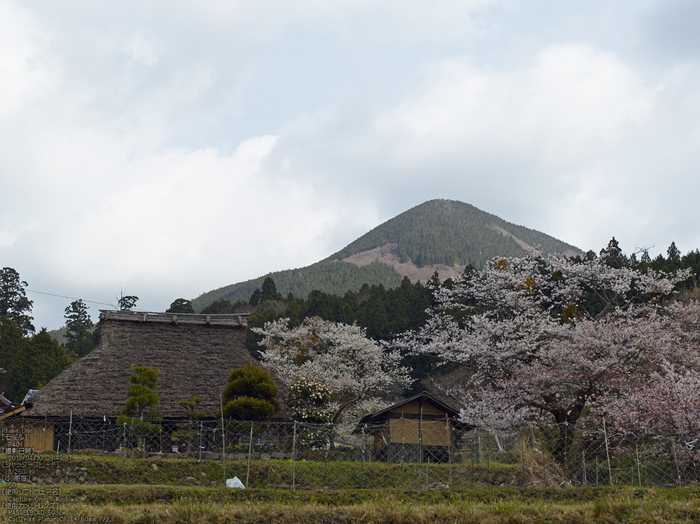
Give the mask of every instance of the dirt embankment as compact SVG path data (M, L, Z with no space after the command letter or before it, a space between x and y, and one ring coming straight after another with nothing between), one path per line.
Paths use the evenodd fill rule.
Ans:
M437 271L442 282L448 278L455 278L461 275L464 270L465 266L461 265L449 266L442 264L428 265L420 267L411 262L401 262L396 253L397 244L386 244L386 245L356 254L346 258L342 261L352 263L360 267L368 265L375 261L382 262L392 267L402 276L408 277L413 282L418 281L425 282L431 278L433 274Z

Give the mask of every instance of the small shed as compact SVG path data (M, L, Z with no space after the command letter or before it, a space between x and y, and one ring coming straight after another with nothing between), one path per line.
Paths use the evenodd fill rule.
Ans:
M436 399L424 391L423 393L404 400L384 409L364 417L355 428L354 433L365 433L373 436L373 454L375 460L393 462L449 462L453 444L453 432L458 414L458 410Z

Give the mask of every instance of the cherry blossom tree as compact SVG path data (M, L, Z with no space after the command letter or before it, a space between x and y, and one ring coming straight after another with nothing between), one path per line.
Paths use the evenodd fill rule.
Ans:
M495 259L482 272L468 271L450 287L441 287L435 291L436 305L429 310L429 318L424 328L395 340L394 348L438 356L446 361L463 364L467 371L464 384L450 391L462 401L462 419L495 422L533 420L560 423L559 436L553 447L554 458L562 461L578 421L586 407L627 384L629 375L645 373L665 349L680 341L678 332L673 329L662 301L673 292L675 284L689 277L689 272L680 271L674 276L652 272L642 273L622 264L607 264L605 256L574 260L556 256Z
M358 326L326 321L316 317L306 319L299 327L288 328L289 319L281 319L266 323L263 328L252 328L257 333L262 335L260 358L263 365L276 373L288 384L298 383L303 379L311 379L327 386L332 393L333 411L332 422L337 422L343 413L368 400L376 399L392 389L402 389L410 385L409 369L400 365L401 356L398 351L385 348L365 336L364 330Z
M608 416L612 427L623 433L627 433L664 436L676 436L682 438L700 438L700 372L688 369L681 370L667 362L663 362L662 369L651 374L647 381L641 382L623 398L608 399L597 408Z
M668 308L671 337L671 343L666 344L654 369L646 376L629 376L625 395L605 397L596 407L598 412L607 416L612 429L619 434L648 435L683 439L700 459L700 304L692 302L688 304L674 304Z

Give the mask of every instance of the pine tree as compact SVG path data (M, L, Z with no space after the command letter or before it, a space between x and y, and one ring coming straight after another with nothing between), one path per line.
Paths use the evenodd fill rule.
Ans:
M80 299L71 303L65 310L64 318L66 319L66 336L67 340L66 347L80 357L87 355L94 347L94 342L92 334L94 325L89 316L86 304Z
M223 415L225 419L244 420L248 421L267 420L274 414L278 407L276 397L278 389L268 372L251 362L232 370L229 376L228 383L222 394L223 410Z
M131 367L136 376L129 377L131 385L127 393L127 401L124 409L117 420L118 424L125 423L131 423L136 421L145 422L148 420L159 420L160 414L153 411L157 408L159 401L159 396L156 392L158 386L158 382L160 370L141 366L132 365Z
M135 375L129 378L131 385L127 393L127 401L124 409L116 421L117 424L128 424L138 440L138 448L145 450L146 446L145 439L147 435L157 432L160 427L157 423L162 417L160 413L155 411L159 402L159 395L156 393L160 370L147 367L132 365L131 367Z
M123 291L117 301L119 310L124 311L129 311L133 309L138 301L140 297L133 295L123 295Z

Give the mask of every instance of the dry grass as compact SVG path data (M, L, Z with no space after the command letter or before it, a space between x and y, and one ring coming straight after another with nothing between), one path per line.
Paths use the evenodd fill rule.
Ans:
M679 293L677 300L685 304L687 304L692 301L700 301L700 287L696 286L691 289L685 290Z
M411 492L363 492L356 504L348 499L349 493L338 493L336 498L317 500L312 493L296 493L288 491L246 493L244 498L234 495L227 501L206 501L198 494L191 498L186 496L169 503L137 504L107 502L103 504L76 503L63 506L69 518L92 517L97 522L136 523L234 523L241 524L264 523L428 523L456 522L465 523L487 522L495 524L566 523L663 523L700 521L700 489L637 490L631 489L539 490L448 490L450 494L413 492L418 500L412 500ZM0 517L0 522L9 522L5 515ZM561 500L557 500L556 493L562 494Z
M207 489L157 486L103 486L87 487L63 486L63 495L78 498L78 503L64 504L61 509L66 512L66 522L104 522L147 524L156 522L173 523L232 523L241 524L264 523L400 523L485 522L497 524L531 524L543 522L594 523L700 522L700 488L684 488L645 490L629 488L540 489L486 488L458 490L425 490L421 491L363 490L320 491ZM9 522L8 515L0 515L0 522Z
M540 451L529 447L523 447L522 456L516 475L516 484L520 486L536 487L541 488L562 488L570 486L570 482L566 473L553 459Z

